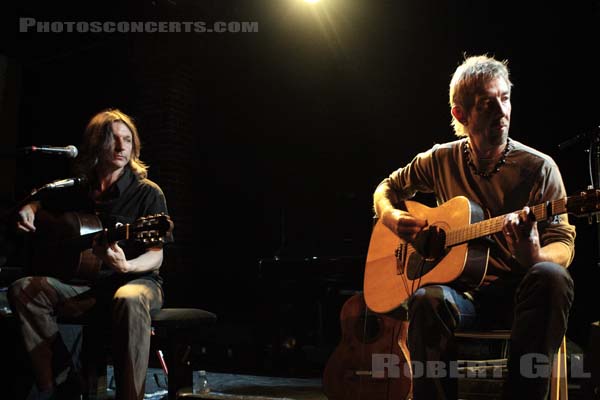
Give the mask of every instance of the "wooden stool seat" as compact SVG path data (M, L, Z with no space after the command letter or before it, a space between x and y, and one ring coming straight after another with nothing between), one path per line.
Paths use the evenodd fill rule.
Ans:
M178 329L199 327L212 325L216 322L217 316L213 313L201 309L191 308L163 308L151 315L152 319L152 327L158 327L173 328Z
M561 344L554 358L551 371L550 395L549 400L568 400L567 373L567 362L566 339L564 336ZM510 330L491 330L489 331L457 331L454 336L458 338L473 339L483 339L481 340L492 339L505 340L505 344L502 351L502 357L508 358L508 349L511 332Z

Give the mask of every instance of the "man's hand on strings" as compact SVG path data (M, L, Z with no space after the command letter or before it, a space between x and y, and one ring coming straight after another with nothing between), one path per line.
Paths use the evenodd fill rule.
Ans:
M409 213L409 212L397 209L393 209L382 214L382 223L399 237L404 240L412 243L417 235L423 228L427 226L427 220L418 218Z

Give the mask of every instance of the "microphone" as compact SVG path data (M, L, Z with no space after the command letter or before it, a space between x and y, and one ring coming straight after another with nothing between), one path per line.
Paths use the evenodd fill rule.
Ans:
M59 155L63 155L69 158L76 158L78 155L78 150L75 146L71 145L65 147L61 147L49 146L44 145L42 146L34 146L26 147L25 151L30 153L34 153L38 152L41 153Z
M73 178L69 178L58 180L48 183L44 185L38 190L49 189L56 189L69 187L82 184L87 180L83 177L75 177Z
M557 146L560 151L565 150L575 145L584 140L589 139L597 139L600 134L600 125L594 130L585 132L578 134L571 138L564 141Z
M84 177L74 177L72 178L68 178L54 181L37 188L34 188L30 193L20 204L24 204L40 192L48 189L52 190L53 189L57 189L71 187L77 185L81 185L86 183L87 179Z

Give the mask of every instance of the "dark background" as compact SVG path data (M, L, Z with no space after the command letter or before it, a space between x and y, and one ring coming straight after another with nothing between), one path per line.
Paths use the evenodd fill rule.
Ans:
M453 140L447 96L449 78L464 56L485 53L508 60L514 85L511 136L553 156L560 166L569 194L589 185L587 141L559 153L557 145L578 134L593 131L600 124L599 75L600 2L589 0L551 5L541 2L323 0L314 6L298 0L213 1L191 0L21 2L3 6L0 94L0 147L6 149L31 145L78 145L84 126L93 114L107 107L118 107L135 118L143 138L142 159L150 164L150 178L163 187L177 229L163 269L168 306L198 306L216 312L220 319L218 344L227 349L232 369L275 369L290 348L319 367L339 338L338 315L342 303L351 291L360 289L372 218L371 193L382 178L434 143ZM44 21L258 21L258 33L174 33L100 34L19 32L18 17L31 17ZM570 323L569 337L584 347L590 322L599 319L596 287L598 280L596 226L573 218L578 230L576 260L570 269L577 284L577 296ZM51 155L3 159L1 191L4 209L9 209L35 186L70 175L68 161ZM5 228L7 265L20 265L19 241ZM292 361L284 367L295 372Z

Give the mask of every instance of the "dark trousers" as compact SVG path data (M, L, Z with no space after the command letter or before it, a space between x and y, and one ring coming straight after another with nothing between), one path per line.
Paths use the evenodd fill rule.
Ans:
M25 348L30 356L38 385L50 379L58 385L65 380L71 369L72 363L60 336L56 317L84 317L91 323L98 323L98 329L104 329L109 325L112 336L112 350L114 366L117 399L143 399L146 374L149 358L151 330L151 311L162 308L163 294L159 284L150 279L137 279L129 281L109 280L97 283L93 286L68 284L54 278L46 277L26 277L15 281L9 289L8 295L10 303L23 335Z
M417 290L408 301L409 321L408 344L412 360L415 365L414 400L457 399L457 380L451 375L456 358L455 330L506 328L512 329L508 366L508 380L505 386L504 399L545 400L549 390L549 374L540 372L534 365L551 362L566 332L568 316L574 295L573 282L567 270L561 266L547 261L533 265L520 280L510 280L500 279L474 292L473 296L468 296L449 287L440 285L425 286Z

